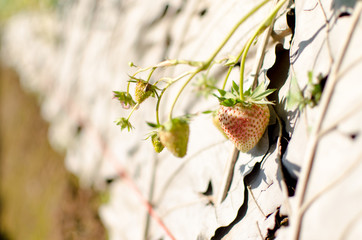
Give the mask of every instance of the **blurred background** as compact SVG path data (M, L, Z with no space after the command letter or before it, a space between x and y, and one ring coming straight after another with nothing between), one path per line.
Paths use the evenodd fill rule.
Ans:
M19 74L11 65L12 55L0 58L0 193L0 240L31 239L106 239L106 233L98 214L98 209L103 197L91 187L80 186L78 178L66 169L64 163L65 151L55 151L48 142L48 123L42 119L39 103L41 97L29 89L21 85ZM4 28L14 17L26 15L30 12L54 15L59 3L55 0L0 0L0 34L2 35ZM0 48L7 47L0 43Z

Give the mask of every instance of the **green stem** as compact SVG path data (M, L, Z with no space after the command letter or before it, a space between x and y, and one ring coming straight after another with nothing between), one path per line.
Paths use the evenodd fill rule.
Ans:
M194 73L190 71L191 72L187 72L181 75L169 82L161 92L159 97L158 98L156 106L156 120L157 124L160 124L159 117L159 107L161 99L163 95L167 88L177 81L188 75ZM161 80L157 81L154 85L155 85Z
M269 0L265 0L251 10L237 22L229 33L223 41L213 53L210 57L206 62L204 68L207 68L209 64L213 61L216 56L221 50L229 40L242 23L245 21L252 15L257 11L264 5L268 2L269 2Z
M180 95L189 82L200 72L204 70L209 68L210 65L217 55L222 49L225 45L230 39L243 22L244 22L252 15L259 10L262 6L266 4L270 0L265 0L251 10L236 23L220 45L218 47L212 54L206 62L196 70L195 71L184 84L179 91L173 102L169 115L169 119L172 119L172 113L176 103Z
M132 109L127 118L127 122L128 121L132 114L135 110L135 108L136 110L139 105L139 103L137 103Z
M228 79L231 72L234 66L230 66L229 68L226 76L222 87L222 90L224 90Z
M240 71L240 81L239 85L240 95L240 100L244 101L243 89L244 75L245 63L247 54L250 48L250 47L257 36L269 26L270 26L274 19L277 13L287 0L281 0L275 7L273 10L264 21L260 24L258 28L253 35L249 40L245 46L241 60Z
M176 64L183 64L196 67L199 67L203 65L203 62L198 61L182 60L176 60Z
M153 67L146 81L148 84L150 80L153 73L156 69L156 67Z
M180 75L175 78L161 78L157 81L156 81L154 85L156 86L158 83L164 80L168 80L170 83L171 84L179 80L188 75L193 73L193 71L188 71L190 72L186 72Z
M241 57L245 49L245 44L244 46L237 56L232 64L229 68L223 84L222 90L224 90L230 74L231 72L231 71L235 65Z
M196 70L188 79L181 88L175 98L171 107L171 109L169 114L169 118L171 121L172 117L172 113L175 105L180 95L189 82L192 80L195 75L202 71L203 68L200 68Z
M170 85L167 85L161 92L159 97L158 98L156 106L156 122L158 126L160 124L159 117L159 109L160 101L165 91L168 87Z

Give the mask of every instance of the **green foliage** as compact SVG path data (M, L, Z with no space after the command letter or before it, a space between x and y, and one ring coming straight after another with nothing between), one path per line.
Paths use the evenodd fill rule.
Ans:
M287 109L292 110L298 107L301 112L307 104L305 100L295 77L291 77L291 82L289 90L287 97Z
M290 110L297 108L301 111L303 111L306 106L314 107L314 106L318 105L319 102L323 91L321 82L324 76L318 75L316 79L317 80L316 84L313 80L313 72L309 70L308 75L308 81L307 86L304 92L301 90L295 77L292 78L289 90L287 97L287 108Z
M264 83L259 84L253 91L250 87L245 93L244 91L244 95L245 99L241 100L239 97L239 86L233 81L232 87L230 92L227 92L223 90L218 89L220 96L218 96L214 94L219 100L221 105L223 105L229 107L233 106L238 103L242 103L245 105L250 105L251 103L264 104L271 104L273 103L267 100L266 101L266 97L275 91L275 89L266 89Z
M123 118L120 118L115 121L116 125L118 125L121 127L121 131L122 130L127 128L128 131L130 131L134 128L131 123L130 123L128 119L121 117Z

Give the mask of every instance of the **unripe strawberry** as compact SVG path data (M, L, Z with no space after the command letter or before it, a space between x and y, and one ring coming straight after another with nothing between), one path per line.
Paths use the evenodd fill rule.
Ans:
M182 158L182 157L186 155L189 135L189 125L187 120L183 118L174 118L163 125L159 132L159 135L162 145L166 147L174 156Z
M231 141L233 142L236 148L243 152L247 152L255 147L265 131L269 121L270 114L268 106L265 104L257 104L253 103L249 104L238 103L233 106L225 106L221 105L218 111L219 120L222 128Z
M135 89L135 98L136 102L140 104L141 103L149 97L152 93L152 87L153 85L148 83L144 81L138 80Z
M152 143L155 151L158 153L163 152L161 151L165 148L164 147L161 142L160 139L159 135L156 133L157 134L153 134L151 137Z

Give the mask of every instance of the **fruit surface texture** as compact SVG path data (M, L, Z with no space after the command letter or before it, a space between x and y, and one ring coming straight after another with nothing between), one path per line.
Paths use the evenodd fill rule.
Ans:
M153 134L151 138L153 146L155 151L158 153L163 152L161 151L165 148L164 147L161 142L160 139L159 135L157 134L154 135Z
M247 152L254 148L259 141L263 135L268 125L270 116L269 107L265 104L257 104L253 103L249 104L238 103L235 105L230 107L221 105L218 111L218 115L221 126L225 133L228 137L234 144L236 148L242 152Z
M171 120L167 122L159 132L160 142L161 140L162 145L166 147L174 156L182 158L182 157L186 155L189 136L189 125L187 121L182 119L177 118Z
M148 83L142 81L138 81L135 90L135 99L138 103L142 103L145 100L152 94L151 87L152 85Z

